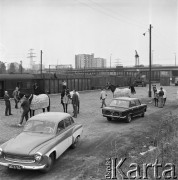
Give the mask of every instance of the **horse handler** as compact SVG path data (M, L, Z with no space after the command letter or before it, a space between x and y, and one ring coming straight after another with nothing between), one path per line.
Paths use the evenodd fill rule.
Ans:
M24 95L21 100L21 104L22 112L20 122L18 125L20 127L21 127L23 122L24 116L27 122L28 119L28 114L30 109L30 105L29 101L26 97L25 95Z

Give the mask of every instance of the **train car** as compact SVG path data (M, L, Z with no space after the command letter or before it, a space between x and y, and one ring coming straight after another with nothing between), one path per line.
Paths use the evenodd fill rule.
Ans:
M19 87L20 92L31 93L33 92L33 85L35 81L35 76L31 74L0 74L0 98L3 98L5 90L6 91L8 91L10 96L11 97L12 97L13 89L14 91L15 87Z

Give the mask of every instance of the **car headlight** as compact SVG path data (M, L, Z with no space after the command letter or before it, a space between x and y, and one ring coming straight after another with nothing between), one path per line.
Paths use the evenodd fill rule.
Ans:
M0 148L0 156L2 156L3 152L2 148Z
M41 161L42 157L42 154L38 152L37 152L34 157L36 161L39 161L37 162Z

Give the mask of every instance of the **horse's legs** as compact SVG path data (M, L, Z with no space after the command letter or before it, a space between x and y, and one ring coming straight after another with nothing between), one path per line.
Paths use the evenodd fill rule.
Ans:
M36 115L35 114L35 110L32 110L33 114L32 112L32 116Z
M48 112L50 112L50 106L48 106L47 109Z
M78 112L79 114L80 103L79 101L78 106Z
M41 108L43 109L43 114L45 112L45 108Z
M32 117L32 110L30 108L29 113L30 111L30 117Z

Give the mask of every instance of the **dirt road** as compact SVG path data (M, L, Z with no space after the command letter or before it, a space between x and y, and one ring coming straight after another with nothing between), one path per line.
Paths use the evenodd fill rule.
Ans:
M54 167L49 173L45 174L35 171L25 171L9 170L4 167L0 167L0 179L11 179L15 180L34 179L43 180L41 179L49 180L47 179L56 180L66 180L99 179L97 180L105 179L106 169L106 158L128 156L131 150L137 146L141 147L145 139L145 137L150 135L150 129L152 125L156 126L162 116L164 116L170 112L176 113L177 105L175 98L176 87L168 87L167 91L171 92L168 96L167 105L163 108L155 108L154 106L147 97L147 88L138 87L136 88L137 94L134 96L141 97L143 102L147 104L148 108L144 118L139 117L134 119L130 124L119 121L108 122L101 114L99 95L99 91L81 93L81 102L82 106L78 118L74 120L79 123L83 124L84 130L80 143L76 149L68 149L55 163ZM19 113L13 108L13 117L10 119L1 115L1 128L0 126L1 134L0 141L3 142L21 132L23 128L17 128L16 125L19 119ZM62 111L60 103L60 97L55 95L56 96L51 96L52 103L52 111ZM112 94L108 92L107 104L112 98ZM72 113L72 107L69 107L69 113Z

